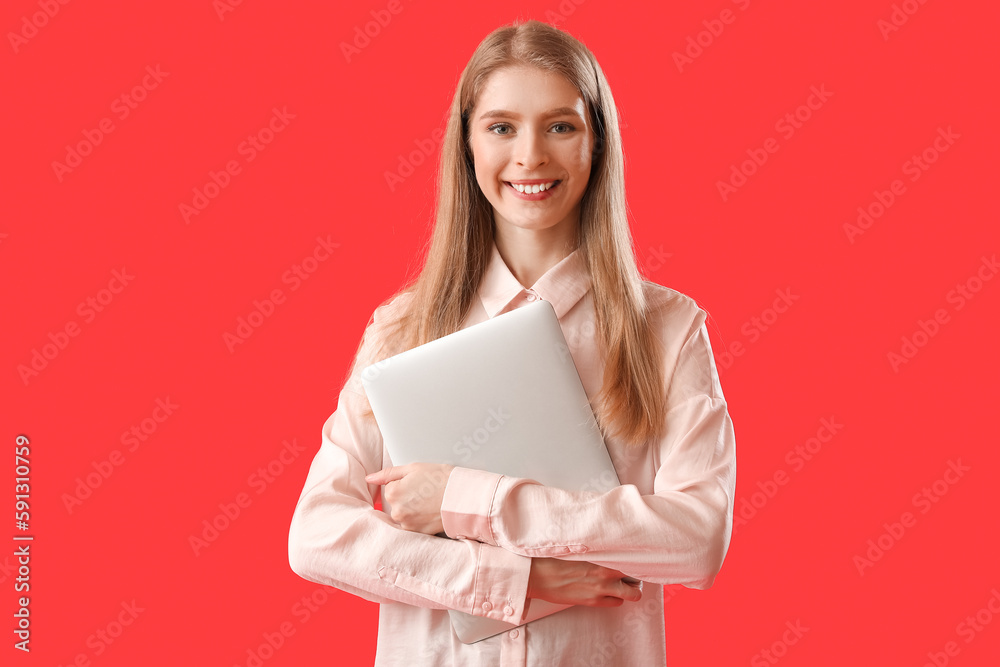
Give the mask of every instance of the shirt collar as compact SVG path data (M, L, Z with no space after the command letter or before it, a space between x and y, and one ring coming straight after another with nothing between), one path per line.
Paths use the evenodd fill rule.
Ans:
M542 299L551 303L557 317L561 319L591 288L591 277L586 265L582 247L577 247L575 250L546 271L530 288ZM479 289L479 294L483 307L490 318L500 313L506 306L526 289L516 278L505 263L494 242L491 246L491 257Z

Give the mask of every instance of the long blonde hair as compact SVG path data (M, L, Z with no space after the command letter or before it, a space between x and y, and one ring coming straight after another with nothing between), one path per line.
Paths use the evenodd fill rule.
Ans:
M475 300L490 257L494 231L493 209L477 184L468 137L468 118L488 77L498 69L522 64L560 73L578 89L587 106L596 138L590 180L582 201L579 240L585 262L591 274L598 344L605 361L602 389L591 401L603 432L617 434L627 445L640 446L663 431L666 407L661 348L649 324L641 276L636 264L626 210L623 153L616 106L606 79L590 49L570 35L548 24L533 20L497 28L480 43L462 74L451 106L439 167L436 218L424 266L418 276L382 304L407 293L410 302L391 327L393 332L374 353L371 363L459 330Z

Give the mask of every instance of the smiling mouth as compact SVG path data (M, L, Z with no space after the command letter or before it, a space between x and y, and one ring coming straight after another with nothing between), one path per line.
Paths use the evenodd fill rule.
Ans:
M561 182L560 180L553 180L551 181L527 184L523 183L519 183L505 182L505 184L522 194L537 194L542 192L546 192L558 186Z

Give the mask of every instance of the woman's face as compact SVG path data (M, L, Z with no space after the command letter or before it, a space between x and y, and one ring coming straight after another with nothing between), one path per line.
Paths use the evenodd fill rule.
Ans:
M492 205L497 226L512 226L527 230L540 230L563 227L562 231L576 233L580 214L580 204L588 183L595 138L584 101L578 90L562 75L533 67L512 67L498 70L489 76L470 115L469 138L479 187Z

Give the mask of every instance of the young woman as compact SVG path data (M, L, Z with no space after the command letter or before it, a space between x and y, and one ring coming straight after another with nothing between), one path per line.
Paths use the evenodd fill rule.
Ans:
M417 280L375 309L310 470L290 526L289 565L302 577L380 603L376 665L666 665L662 584L704 589L712 585L730 545L736 467L734 432L714 362L702 311L690 297L643 279L637 269L626 214L622 149L616 109L607 81L589 49L567 34L543 23L531 21L494 30L478 47L460 78L442 150L436 222L425 265ZM553 304L622 485L608 492L572 492L483 471L430 462L391 467L360 382L361 369L379 360L542 298ZM447 610L455 609L516 624L525 619L532 599L577 605L476 643L465 645L452 632ZM373 508L382 496L392 505L392 516ZM636 577L647 586L632 586L622 577Z

